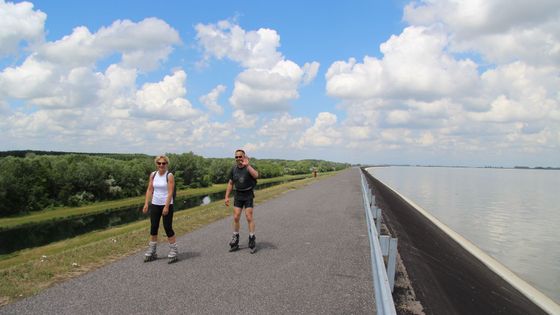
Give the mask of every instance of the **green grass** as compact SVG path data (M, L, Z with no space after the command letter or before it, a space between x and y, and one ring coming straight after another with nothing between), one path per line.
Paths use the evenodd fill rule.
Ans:
M103 212L109 209L113 209L143 204L145 200L145 196L134 197L111 201L98 202L93 204L79 207L64 207L36 212L22 216L0 219L0 229L9 229L21 225L35 223L57 219ZM187 189L177 191L177 196L182 198L192 196L206 195L226 190L227 184L215 184L210 187L203 188ZM304 178L311 176L307 174L305 175L288 175L279 177L263 179L259 179L259 184L263 183L280 182Z
M6 255L0 257L0 306L37 293L54 284L82 274L100 267L118 259L134 254L146 247L149 231L149 220L144 220L124 225L88 233L69 239L30 249L26 249ZM200 206L177 212L174 216L174 229L178 237L182 235L205 226L210 223L231 215L231 208L225 207L222 199L204 206ZM318 180L313 178L304 179L281 184L257 191L255 200L257 204L276 197L288 191L302 187ZM160 240L164 240L164 236L160 234ZM335 173L321 175L328 176Z

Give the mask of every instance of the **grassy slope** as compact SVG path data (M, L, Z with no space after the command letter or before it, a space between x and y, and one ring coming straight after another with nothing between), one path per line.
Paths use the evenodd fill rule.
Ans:
M0 257L0 306L37 293L54 284L77 276L100 267L118 259L134 254L145 247L147 242L149 226L148 219L124 225L89 233L66 240L53 243L45 246L24 250ZM231 214L231 208L226 208L221 200L209 204L177 212L174 217L174 229L178 237ZM255 195L257 204L276 197L290 190L300 188L318 179L307 178L302 180L282 184L261 190ZM161 233L160 239L165 239Z

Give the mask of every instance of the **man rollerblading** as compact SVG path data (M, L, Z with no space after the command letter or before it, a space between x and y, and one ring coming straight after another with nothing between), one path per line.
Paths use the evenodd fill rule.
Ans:
M240 219L243 209L245 209L245 215L247 220L249 232L249 247L253 254L256 248L255 242L256 238L254 234L255 230L255 224L253 216L254 200L254 189L257 183L258 173L249 163L249 159L245 154L244 150L239 149L235 151L235 159L236 163L231 170L225 196L225 204L228 208L230 204L229 196L232 190L234 191L233 226L234 233L230 244L230 252L239 249L239 241Z

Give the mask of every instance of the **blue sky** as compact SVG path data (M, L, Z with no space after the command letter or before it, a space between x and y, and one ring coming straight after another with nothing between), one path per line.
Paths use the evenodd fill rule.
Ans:
M62 1L0 2L0 150L28 149L91 152L179 153L190 151L208 157L227 157L239 146L256 158L317 159L369 164L422 164L491 166L560 166L560 33L560 3L549 0L516 0L514 5L505 0L441 1L285 1L273 3L261 1L210 1L200 2L166 1L164 5L150 1L107 1L85 2Z

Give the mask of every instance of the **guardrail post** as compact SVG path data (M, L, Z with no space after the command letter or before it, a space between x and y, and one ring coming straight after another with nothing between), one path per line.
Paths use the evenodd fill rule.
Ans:
M381 209L376 207L375 208L376 226L377 234L380 235L381 235Z
M384 257L386 257L386 265L387 275L389 282L390 287L392 292L394 288L396 269L397 244L397 238L392 238L388 235L380 235L379 238L380 243L381 251Z
M380 235L379 238L380 245L383 256L388 256L389 250L389 244L390 236L386 235Z
M390 238L389 243L388 250L387 273L388 278L391 290L392 293L394 289L395 279L396 269L397 247L398 239L396 238Z

